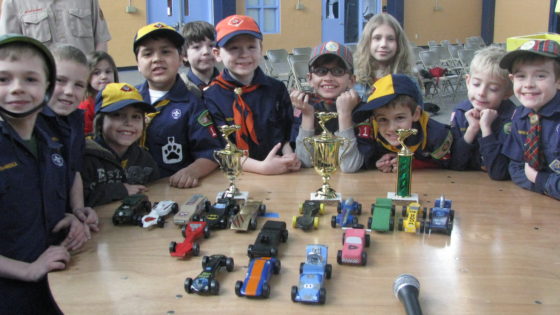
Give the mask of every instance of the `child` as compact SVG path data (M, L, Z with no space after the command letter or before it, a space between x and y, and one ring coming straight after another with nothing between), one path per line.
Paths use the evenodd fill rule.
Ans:
M308 80L315 93L309 95L302 91L296 90L289 93L295 108L300 110L298 115L294 118L293 137L297 134L296 143L296 154L304 167L313 167L310 155L303 143L304 138L313 136L322 132L314 116L316 112L338 112L338 119L333 119L327 122L326 126L329 130L337 135L345 138L349 141L348 148L357 146L352 119L352 111L360 102L359 96L352 88L355 82L353 72L353 58L351 52L344 45L330 40L314 48L310 56ZM348 150L356 153L354 157L346 155L340 159L340 167L342 172L356 172L363 163L357 150ZM345 148L341 148L340 154L344 153Z
M381 78L374 83L373 92L369 97L366 104L356 109L356 117L364 115L371 117L357 126L358 148L364 160L364 168L376 168L383 172L393 172L397 170L397 154L401 148L396 131L400 129L408 129L413 128L417 130L417 134L407 137L404 144L414 153L413 168L427 168L448 167L449 163L451 146L453 139L448 126L431 119L427 113L421 109L421 96L417 86L408 75L392 74Z
M85 100L81 102L78 108L84 110L84 134L89 136L93 131L93 121L95 114L95 98L98 92L110 83L119 81L118 76L118 70L112 57L108 53L101 51L95 51L87 55L88 67L90 71Z
M84 98L87 82L88 71L86 56L77 48L70 45L56 45L51 49L56 62L57 72L55 88L47 107L42 111L43 117L53 131L53 135L61 140L64 146L65 157L68 162L69 174L68 181L70 189L69 212L73 213L90 228L86 230L98 231L98 220L97 215L93 209L84 206L83 193L83 182L80 174L84 152L85 142L83 130L83 112L76 109Z
M523 107L518 108L513 116L511 132L504 143L502 151L510 160L509 167L510 176L515 183L523 188L550 196L556 199L560 199L560 137L559 129L560 121L560 94L558 90L560 86L560 45L556 41L548 40L535 40L524 43L520 48L505 55L500 64L501 68L508 69L513 83L513 91Z
M392 15L385 13L374 15L366 24L356 50L356 74L357 86L355 87L364 101L370 95L372 84L378 79L388 74L405 74L413 77L416 83L418 75L414 73L413 68L415 63L408 39L404 31L398 21Z
M156 111L148 115L149 120L146 129L145 145L158 165L161 177L170 176L169 181L171 186L182 188L196 187L201 179L217 168L218 164L213 160L213 151L223 148L216 129L210 116L200 99L190 93L178 75L178 71L182 61L181 52L184 40L182 36L172 28L162 23L155 23L140 28L135 36L133 48L137 61L139 70L147 81L138 88L143 97L144 101L152 105Z
M159 174L157 165L149 153L137 144L142 135L144 128L144 114L154 112L153 107L143 101L142 97L134 87L126 83L110 83L103 88L96 98L94 140L87 140L86 145L83 176L86 205L93 206L123 199L129 195L143 192L147 190L143 185L158 178Z
M70 260L69 251L80 247L85 240L84 227L72 214L65 214L67 196L66 181L67 171L60 144L52 139L50 134L40 124L36 124L39 112L52 93L56 78L56 69L54 60L48 49L38 41L24 36L8 34L0 37L0 233L0 314L62 314L50 292L47 275L50 271L65 269ZM71 228L67 236L60 235L66 228ZM65 239L56 247L58 236Z
M202 97L202 92L219 73L218 69L215 66L216 61L212 51L215 46L215 30L213 25L204 21L193 21L185 24L182 28L181 32L185 40L183 47L183 65L190 68L187 75L180 75L191 92L199 97Z
M262 34L258 25L250 16L234 15L224 19L217 24L217 47L214 51L217 61L223 61L225 69L204 92L204 99L210 112L216 121L218 125L235 124L241 127L234 135L236 145L243 150L248 150L249 155L242 166L245 171L263 174L279 174L299 170L300 162L290 145L290 136L293 113L289 95L285 86L279 81L265 75L259 66L262 54Z
M502 145L511 125L511 117L515 109L515 105L507 99L512 95L512 86L506 70L499 67L499 63L506 51L496 46L489 46L476 52L475 56L471 62L469 73L466 77L468 100L457 105L451 117L451 130L454 137L452 149L452 161L451 168L458 170L472 169L488 171L490 178L497 180L509 179L507 167L508 163L507 157L500 154Z

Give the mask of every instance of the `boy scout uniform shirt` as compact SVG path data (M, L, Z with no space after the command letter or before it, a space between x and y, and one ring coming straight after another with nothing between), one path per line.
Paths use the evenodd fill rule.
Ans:
M512 119L511 134L507 137L502 149L502 153L510 158L509 171L512 181L521 187L536 192L543 193L556 199L560 199L560 92L557 92L555 96L551 101L541 108L538 112L542 129L540 139L540 149L544 156L543 169L538 172L535 183L530 182L525 175L524 166L525 168L524 153L525 141L530 127L530 123L528 115L533 110L523 107L518 107Z
M241 95L252 111L254 120L254 127L259 144L254 143L251 139L247 140L249 147L249 157L261 161L265 159L275 145L279 143L283 144L289 141L293 119L293 111L291 101L287 89L283 83L273 78L266 76L260 68L256 68L251 85L259 84L260 85L256 90ZM217 126L233 124L233 109L232 105L236 96L233 91L223 88L216 84L208 87L203 93L203 98ZM224 69L223 76L226 81L230 82L236 86L242 87L243 85L231 77L228 70ZM236 140L234 135L231 140Z
M414 122L412 127L418 130L417 135L412 135L405 139L405 143L410 150L414 152L414 157L412 166L416 169L421 168L448 168L450 164L450 152L453 139L448 125L440 123L430 118L427 113L423 112L420 121L425 121L425 127L419 122ZM358 148L364 159L364 168L369 169L376 168L375 164L377 160L387 153L398 153L398 149L392 150L388 149L388 145L379 134L379 140L376 140L370 119L357 125L357 130Z
M94 51L97 44L109 41L111 37L108 31L108 27L100 8L97 0L3 0L0 22L0 34L11 33L20 34L37 39L48 47L58 43L70 44L80 49L86 54Z
M146 140L145 145L159 167L160 177L167 177L186 167L199 158L204 158L214 161L213 152L223 148L215 126L208 112L204 107L201 100L188 91L183 81L177 74L175 83L169 92L153 104L157 112L148 114L148 124L146 130ZM149 92L148 81L137 87L145 102L151 103Z
M61 144L52 140L49 134L43 129L36 126L34 132L37 144L37 157L34 156L14 130L0 117L0 255L16 260L30 263L34 261L52 244L63 239L66 235L60 235L56 238L51 232L54 227L63 217L67 200L66 173L66 162L63 157ZM49 314L61 312L52 298L46 277L36 282L26 282L0 277L0 314Z
M511 128L511 118L515 110L515 106L510 100L504 100L497 109L498 115L491 125L492 134L483 138L480 131L474 141L470 144L465 142L464 135L469 125L465 115L465 113L473 108L472 104L467 100L457 105L452 115L451 124L451 130L453 137L451 169L460 170L470 169L487 171L490 177L495 180L502 180L509 179L508 167L509 159L505 156L501 154L501 149L507 135Z

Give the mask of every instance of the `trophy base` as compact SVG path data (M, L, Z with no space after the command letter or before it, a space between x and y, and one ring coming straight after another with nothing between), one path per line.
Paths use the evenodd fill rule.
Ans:
M413 193L409 196L399 196L394 192L388 192L387 194L387 198L390 199L391 199L396 202L408 203L413 202L419 202L419 199L418 194L414 193Z
M318 192L312 192L314 193L310 193L310 200L320 201L327 204L334 203L342 202L342 198L340 193L334 193L335 196L334 196L330 198L323 195Z
M237 204L241 206L244 205L247 200L248 200L249 192L245 191L238 191L233 197ZM225 191L217 193L216 198L216 202L219 198L223 198L232 197L230 192L228 191Z

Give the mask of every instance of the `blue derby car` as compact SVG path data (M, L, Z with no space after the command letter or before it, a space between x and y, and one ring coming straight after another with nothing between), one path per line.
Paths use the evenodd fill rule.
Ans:
M328 247L324 245L309 245L306 247L307 257L306 262L300 264L300 273L299 284L291 288L291 297L293 302L299 302L313 304L325 304L326 300L326 290L324 287L324 281L331 278L332 270L332 265L327 264L328 252Z

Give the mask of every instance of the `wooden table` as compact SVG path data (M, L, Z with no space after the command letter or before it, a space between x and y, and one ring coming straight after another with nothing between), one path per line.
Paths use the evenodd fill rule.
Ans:
M336 251L342 247L341 230L330 228L330 218L336 211L331 208L321 219L318 231L305 232L291 227L291 217L298 212L298 205L320 186L320 177L311 169L279 176L243 174L238 181L238 188L249 191L251 198L265 200L268 212L274 212L290 226L288 242L280 246L281 273L272 277L270 298L265 300L236 297L234 291L235 281L244 279L249 260L246 255L247 245L253 243L258 231L239 233L229 230L216 230L209 239L201 241L201 256L181 260L169 256L168 245L171 240L182 241L180 230L170 220L163 229L145 230L135 226L113 226L110 219L119 202L97 208L103 228L80 252L75 253L67 270L50 274L51 287L58 303L67 314L196 314L200 312L217 313L291 313L404 314L404 308L392 293L393 282L400 273L411 273L421 281L420 302L425 314L560 314L560 228L560 201L521 189L510 182L492 181L482 172L457 172L442 170L421 170L413 173L412 191L418 193L424 206L430 207L441 194L452 200L455 211L455 225L451 236L439 234L411 234L397 231L383 234L372 232L367 266L341 266L336 263ZM333 277L326 283L327 301L325 306L305 305L291 302L290 287L298 283L299 265L305 258L305 245L314 243L329 245L329 261L333 266ZM395 175L369 171L352 174L336 173L331 180L332 186L346 198L351 196L363 204L364 212L360 217L360 223L366 223L370 206L375 199L395 190ZM196 277L201 270L201 257L218 253L234 257L235 269L232 273L222 272L218 276L221 287L219 296L188 295L183 288L185 277ZM152 201L172 199L181 204L195 193L203 193L212 200L217 192L227 187L227 181L220 171L203 180L200 187L184 190L172 188L163 180L152 185L148 194ZM258 230L265 220L260 219Z

